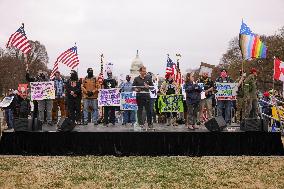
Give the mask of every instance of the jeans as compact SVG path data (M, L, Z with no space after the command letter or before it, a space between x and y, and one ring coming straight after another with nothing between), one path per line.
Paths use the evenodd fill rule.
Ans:
M90 107L92 112L93 112L92 116L93 118L93 122L97 122L98 120L98 100L96 99L83 99L83 104L84 108L83 110L84 122L87 122L88 120L88 111Z
M199 118L201 122L203 119L203 112L206 107L207 116L208 120L212 118L213 113L212 112L213 108L212 107L212 98L211 97L203 99L200 102L200 107Z
M145 108L145 109L147 117L147 121L148 125L151 125L152 123L152 118L150 108L150 96L146 96L142 95L144 96L140 95L142 96L138 96L136 97L138 109L137 113L139 126L140 125L144 125L143 116L142 118L143 111L144 106Z
M46 118L47 122L52 122L52 109L53 103L51 99L47 99L49 100L39 100L38 103L38 120L44 122L44 112L46 109Z
M231 121L231 116L232 102L229 100L223 100L221 101L217 101L217 115L219 116L223 116L224 120L225 118L226 123L230 123Z
M123 124L130 123L135 123L135 119L136 121L135 116L135 110L124 110L123 115Z
M187 118L188 122L190 125L194 125L196 124L198 119L197 115L200 107L199 108L199 103L193 104L189 104L188 102L187 107L187 113L188 111L187 116L188 116Z
M8 128L14 128L14 121L13 110L11 109L5 109L5 113L6 121Z

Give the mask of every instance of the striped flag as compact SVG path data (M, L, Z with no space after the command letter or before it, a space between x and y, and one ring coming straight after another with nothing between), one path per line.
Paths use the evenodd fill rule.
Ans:
M58 67L59 63L63 63L64 64L72 69L73 69L79 65L79 60L77 52L77 47L75 46L69 49L64 52L59 56L54 64L54 66L50 77L53 78L56 71L58 71Z
M176 64L171 60L169 56L168 55L166 70L166 74L172 74L170 73L175 74L175 70Z
M11 35L8 42L6 46L7 48L12 47L14 47L18 49L25 54L27 54L31 51L32 47L27 38L24 29L24 24L22 24L22 25L16 32Z
M266 58L267 48L262 41L261 41L259 36L253 33L252 32L248 26L242 21L242 23L239 36L239 45L244 59L259 58Z

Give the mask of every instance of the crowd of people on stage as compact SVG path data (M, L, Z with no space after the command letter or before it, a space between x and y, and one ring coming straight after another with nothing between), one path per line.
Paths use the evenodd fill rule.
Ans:
M178 126L178 124L184 123L188 129L195 130L206 121L217 115L223 116L226 123L237 122L244 118L255 117L260 115L259 103L263 107L261 111L267 115L271 115L271 104L265 103L270 101L270 92L264 92L261 102L260 101L256 78L257 72L256 68L251 69L249 75L241 72L239 77L235 82L229 75L226 69L222 69L218 78L214 81L209 77L207 72L202 73L197 80L194 72L188 73L184 77L184 87L175 82L174 76L171 72L166 74L164 80L158 87L158 97L161 95L182 95L182 86L185 90L184 107L184 112L172 112L160 113L157 109L157 100L150 97L150 89L154 86L156 81L152 77L144 66L139 69L140 75L134 78L127 75L124 82L119 85L117 80L113 76L112 71L107 71L107 77L101 83L95 75L92 68L88 68L86 77L80 80L76 71L72 70L68 80L63 79L59 71L56 72L54 77L55 99L33 101L33 103L29 103L28 92L20 92L10 89L8 95L15 97L9 106L4 108L8 129L13 128L13 120L15 117L26 118L31 114L31 108L30 104L33 104L33 116L35 116L43 123L50 126L58 124L59 111L60 109L60 117L67 117L75 123L85 125L89 125L90 119L94 126L101 124L105 126L116 124L118 119L117 113L122 114L121 119L122 125L132 124L133 125L137 122L142 128L147 124L148 128L153 128L153 123L164 122L168 126ZM118 107L110 106L106 106L101 109L98 105L98 94L101 89L111 89L114 88L120 88L120 92L129 92L136 91L136 98L138 110L128 110L120 111ZM238 83L237 100L215 100L216 89L215 82L224 83ZM26 77L27 82L39 82L50 81L50 77L41 71L35 76L31 76L27 68Z

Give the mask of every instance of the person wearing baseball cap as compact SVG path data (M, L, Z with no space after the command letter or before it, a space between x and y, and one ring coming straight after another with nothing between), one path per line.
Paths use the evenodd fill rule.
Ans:
M259 113L258 108L258 103L257 84L257 69L255 68L251 68L250 73L244 81L244 109L243 107L244 113L244 118L256 118L258 113Z

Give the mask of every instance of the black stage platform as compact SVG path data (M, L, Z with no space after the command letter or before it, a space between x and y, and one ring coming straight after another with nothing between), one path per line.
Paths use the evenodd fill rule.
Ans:
M95 126L90 124L87 126L76 126L73 132L55 132L57 127L51 127L45 126L41 132L3 132L2 138L0 142L0 154L25 155L111 155L120 156L141 155L158 156L163 155L167 156L171 155L190 156L202 156L207 155L211 156L228 155L284 155L283 145L281 141L281 133L255 132L245 132L239 131L238 127L229 128L222 132L209 132L206 128L202 127L194 131L189 131L183 124L177 127L173 127L161 125L155 125L156 131L144 131L136 129L130 126L113 126L105 127L101 125Z

